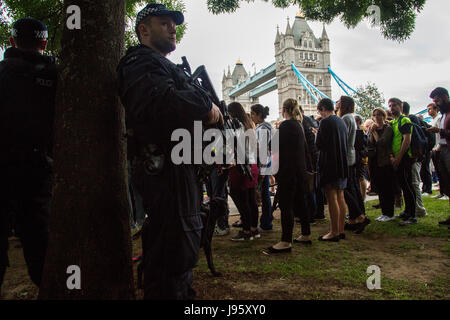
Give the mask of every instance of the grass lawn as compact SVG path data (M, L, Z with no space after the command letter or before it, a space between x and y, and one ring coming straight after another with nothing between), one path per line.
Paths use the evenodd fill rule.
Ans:
M279 211L275 211L274 232L264 233L261 238L250 242L238 243L230 241L230 237L237 229L233 230L231 235L213 238L213 252L216 269L223 273L222 277L211 277L202 251L198 264L194 271L194 285L199 299L281 299L285 300L308 299L450 299L450 231L445 227L440 227L436 224L450 215L449 201L437 200L424 196L424 204L428 212L428 216L420 219L417 225L402 227L398 226L398 221L383 223L374 221L381 211L371 208L377 201L366 202L367 213L372 221L363 234L357 235L347 231L347 239L336 243L325 243L317 241L318 236L326 233L328 229L328 220L312 226L313 245L308 247L295 244L290 254L271 256L264 255L261 250L279 241L281 234ZM3 299L36 299L37 289L31 282L28 277L21 249L17 247L18 239L10 239L10 259L11 265L6 274L3 289ZM381 290L367 290L366 280L369 276L366 269L371 265L378 265L381 270ZM141 245L140 240L133 240L133 254L139 254ZM299 234L301 226L295 225L294 236ZM230 224L239 218L233 215L230 219ZM137 289L137 297L142 298L142 291Z
M210 275L203 253L194 274L194 286L198 293L198 299L281 299L285 300L300 299L450 299L450 293L450 231L445 227L438 227L438 221L445 220L450 213L449 201L437 200L424 196L424 204L428 211L428 216L420 219L417 225L400 227L397 221L382 223L374 221L380 215L380 211L371 207L379 201L371 201L366 204L367 213L372 222L360 236L346 231L347 239L336 243L325 243L317 241L318 236L326 233L328 229L328 221L312 226L313 246L307 247L295 243L290 254L268 256L261 253L262 249L274 244L280 240L281 229L278 210L273 233L264 233L260 239L244 243L236 243L229 240L230 236L214 237L213 243L214 259L217 270L223 273L223 277L215 278ZM367 290L367 267L375 264L381 268L381 290ZM294 236L300 235L300 225L295 225Z

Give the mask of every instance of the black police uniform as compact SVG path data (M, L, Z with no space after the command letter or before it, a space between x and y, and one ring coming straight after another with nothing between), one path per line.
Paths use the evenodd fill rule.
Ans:
M8 48L4 54L4 60L0 62L0 149L2 153L0 160L0 283L1 286L8 261L8 216L11 212L15 215L16 225L23 247L24 256L31 279L36 285L40 285L48 237L48 222L50 209L52 161L50 157L55 105L56 69L54 59L34 52L23 51L16 48Z
M179 128L187 129L193 135L194 120L206 120L213 104L204 91L190 82L189 77L176 65L147 46L139 45L128 50L118 67L119 94L126 111L127 130L133 137L138 155L135 162L134 171L131 178L134 185L143 197L145 209L149 216L149 223L144 224L142 236L144 273L144 299L193 299L196 293L192 290L192 269L197 263L201 234L202 224L200 216L200 201L201 195L194 165L185 164L175 165L171 160L171 149L177 142L171 142L172 131Z

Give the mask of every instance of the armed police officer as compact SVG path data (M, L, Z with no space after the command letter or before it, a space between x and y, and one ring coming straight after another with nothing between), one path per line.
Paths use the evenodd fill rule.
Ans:
M8 265L8 215L12 212L15 216L16 226L23 248L24 255L30 277L36 285L40 285L48 237L49 216L51 195L51 181L52 165L51 154L55 103L56 71L55 61L52 57L43 55L47 42L47 27L41 21L31 18L24 18L16 21L12 27L11 47L4 52L4 59L0 63L0 149L2 153L0 162L0 288Z
M127 132L133 142L128 144L128 149L132 148L136 156L134 160L135 165L131 178L134 184L143 197L145 209L149 217L148 223L144 224L142 235L144 284L144 299L192 299L196 296L192 288L192 269L197 263L201 234L202 222L199 214L201 193L193 164L174 164L171 159L171 151L175 143L171 141L172 132L180 127L193 133L194 121L203 121L206 125L223 121L219 108L213 104L207 93L200 87L194 84L188 75L179 67L165 57L176 48L176 26L184 22L184 15L178 11L169 11L163 4L149 4L137 14L135 28L140 44L129 49L118 66L119 94L126 111Z

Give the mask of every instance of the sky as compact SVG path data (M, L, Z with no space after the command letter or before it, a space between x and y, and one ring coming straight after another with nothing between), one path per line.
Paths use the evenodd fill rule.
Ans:
M450 11L450 0L428 0L423 11L419 15L416 21L416 28L410 39L402 43L384 39L379 30L371 28L364 21L353 29L348 29L337 19L325 27L330 39L331 67L346 83L355 88L368 82L375 83L387 100L393 96L409 102L413 113L424 109L431 101L428 97L431 90L438 86L450 88L450 21L447 16ZM291 25L299 8L294 6L286 9L274 8L271 4L258 0L252 3L243 2L240 9L231 14L214 15L207 10L206 0L185 0L186 5L185 20L187 24L187 31L177 48L168 58L175 63L180 63L182 55L187 57L193 70L200 65L205 64L217 92L221 98L223 72L230 66L232 71L238 59L242 61L246 70L252 74L266 67L274 62L274 43L277 27L284 33L289 16ZM269 121L278 118L278 100L276 91L261 97L259 102L270 107ZM317 38L321 36L322 23L308 21ZM332 98L336 99L344 93L333 80Z
M419 15L416 21L416 28L410 39L402 43L384 39L378 29L370 28L366 22L362 22L355 29L348 29L337 19L326 27L330 39L331 67L347 84L354 88L372 81L380 90L386 99L397 97L410 103L413 113L423 110L430 101L428 97L431 90L438 86L450 88L450 21L447 16L450 11L450 0L428 0L423 11ZM246 70L252 74L274 63L274 43L277 27L284 33L289 16L291 25L299 8L294 6L286 9L275 8L269 3L259 0L252 3L242 2L241 7L235 13L214 15L207 10L206 0L184 0L186 6L185 19L187 31L177 48L168 58L175 63L181 63L181 56L187 56L193 70L200 65L205 65L220 98L222 90L221 83L224 71L230 66L232 72L237 61L241 59ZM269 121L278 118L278 103L277 92L275 91L259 98L261 103L270 107ZM321 36L322 23L308 21L317 38ZM332 79L332 99L335 100L344 93Z

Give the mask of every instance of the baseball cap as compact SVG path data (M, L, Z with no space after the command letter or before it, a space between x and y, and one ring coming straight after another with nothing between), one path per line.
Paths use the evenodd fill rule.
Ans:
M136 32L138 26L146 17L151 16L162 16L167 15L171 16L177 26L184 22L184 15L179 11L174 11L168 10L168 9L165 5L157 3L150 3L138 13L136 20L135 28Z
M11 32L12 37L16 39L22 39L26 40L37 39L41 39L43 40L48 38L48 32L47 27L42 21L32 18L26 17L28 18L22 18L16 21L13 25Z

